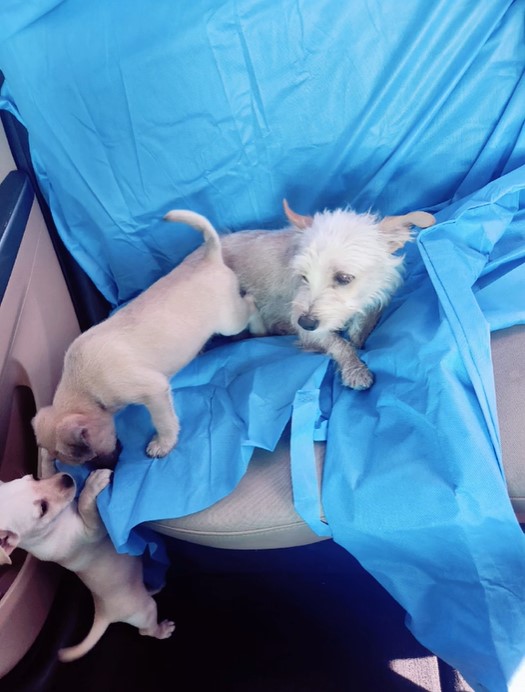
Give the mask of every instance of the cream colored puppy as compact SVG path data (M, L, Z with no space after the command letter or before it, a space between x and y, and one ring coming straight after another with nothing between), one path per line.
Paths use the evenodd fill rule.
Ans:
M191 361L214 334L233 335L241 332L256 315L253 299L249 296L241 297L238 281L233 271L224 264L219 236L207 219L191 211L173 210L166 215L165 220L189 224L203 233L205 240L204 247L189 255L180 265L110 317L79 336L66 351L62 376L54 396L52 405L40 409L32 421L38 445L63 462L74 464L94 460L100 465L114 464L117 444L113 415L127 404L142 404L148 408L156 432L145 450L150 457L164 457L178 441L179 423L172 401L169 378Z
M144 586L142 562L140 557L117 553L100 518L96 504L96 497L110 481L111 473L108 469L100 469L90 474L80 495L78 503L74 500L76 491L75 480L67 474L60 473L44 480L36 480L30 475L5 483L0 483L0 564L11 564L10 554L18 546L41 560L55 562L76 573L92 593L95 609L93 626L83 641L77 645L58 651L60 661L73 661L88 652L98 641L112 622L125 622L138 628L141 634L161 639L170 637L175 627L173 621L165 620L158 624L156 603Z

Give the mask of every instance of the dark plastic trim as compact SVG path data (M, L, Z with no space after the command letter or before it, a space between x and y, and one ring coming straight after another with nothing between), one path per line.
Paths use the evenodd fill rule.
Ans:
M0 302L2 301L7 287L27 223L34 198L34 193L27 175L20 171L11 171L0 184Z
M40 188L32 163L30 152L27 132L23 126L10 112L0 109L0 117L17 169L27 174L37 199L65 280L79 324L81 332L102 320L109 314L111 306L98 290L92 281L68 251L58 233L50 210ZM0 70L0 88L4 80L4 76Z

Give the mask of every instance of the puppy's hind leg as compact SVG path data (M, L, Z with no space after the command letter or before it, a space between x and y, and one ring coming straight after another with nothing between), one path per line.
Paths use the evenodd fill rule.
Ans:
M255 336L263 336L268 333L266 326L256 306L254 298L251 294L247 294L243 297L246 303L247 301L250 313L247 327L250 333Z
M157 605L153 598L149 596L147 601L144 605L139 613L136 613L127 619L126 622L138 628L141 635L146 636L150 636L159 639L165 639L171 636L175 628L175 623L170 620L164 620L159 623L158 620Z
M248 327L252 334L261 335L266 333L266 329L257 309L252 295L248 294L236 298L220 327L220 333L225 336L232 336L239 333Z

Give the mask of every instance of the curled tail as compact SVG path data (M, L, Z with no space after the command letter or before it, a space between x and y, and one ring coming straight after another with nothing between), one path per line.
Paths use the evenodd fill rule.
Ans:
M96 606L95 611L94 621L91 629L85 639L77 645L58 650L58 657L61 662L70 662L79 658L92 649L94 645L98 642L110 624L109 620L104 616L97 612Z
M188 210L178 209L168 212L164 217L165 220L173 222L180 222L188 225L203 233L205 242L206 254L215 254L222 259L222 254L220 238L216 230L206 217Z

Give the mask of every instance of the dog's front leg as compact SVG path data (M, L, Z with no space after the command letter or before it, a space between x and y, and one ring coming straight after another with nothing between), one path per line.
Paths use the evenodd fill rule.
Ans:
M146 453L151 457L165 457L176 444L180 428L179 421L174 409L170 385L168 379L156 373L144 378L142 385L146 390L138 401L147 407L151 416L156 432L146 447Z
M365 313L361 313L354 316L350 319L346 326L346 331L349 339L356 348L362 348L366 340L378 322L381 312L380 308L376 307Z
M324 352L331 356L335 361L340 369L342 381L345 386L358 390L364 390L369 388L372 384L374 380L373 375L365 364L360 359L353 344L336 333L330 332L323 335L316 336L310 333L301 333L300 336L301 345L310 350L314 350Z
M91 473L88 477L78 499L78 512L87 532L89 536L96 539L103 536L107 533L99 514L96 503L96 499L98 495L110 482L112 471L108 469L99 469Z

